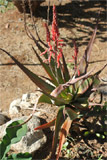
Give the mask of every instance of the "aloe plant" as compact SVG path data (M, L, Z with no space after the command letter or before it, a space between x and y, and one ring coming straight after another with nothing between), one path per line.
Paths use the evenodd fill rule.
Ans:
M72 71L72 75L71 77L69 72L71 72L66 63L62 48L63 48L64 44L63 40L60 39L60 34L58 28L56 9L55 5L54 7L53 5L53 17L52 28L51 32L50 32L47 24L44 25L46 29L46 40L47 44L46 44L39 39L39 42L29 31L30 39L31 37L41 52L41 55L38 54L34 48L35 47L32 47L35 54L48 76L48 82L45 80L32 72L28 69L16 59L8 52L2 49L1 50L11 57L13 60L28 77L38 86L43 94L42 94L38 100L38 103L46 103L53 104L59 107L59 109L55 119L54 119L48 123L42 125L34 129L36 130L46 128L54 125L55 126L55 130L53 136L52 149L52 153L51 158L54 158L56 153L57 145L59 142L56 159L58 160L60 155L61 150L66 137L69 131L70 127L72 127L73 122L78 118L84 117L85 114L89 111L91 107L96 105L90 97L91 93L96 91L93 88L95 84L99 84L100 82L99 75L103 69L107 66L107 64L105 64L103 68L100 69L100 70L93 74L94 68L88 72L88 68L89 60L92 48L95 38L97 30L98 20L97 21L94 31L83 56L79 62L78 59L78 49L76 45L75 41L73 41L75 49L75 52L73 57L74 61L74 66ZM46 61L43 61L42 56L44 56L45 60ZM33 113L36 110L34 109Z

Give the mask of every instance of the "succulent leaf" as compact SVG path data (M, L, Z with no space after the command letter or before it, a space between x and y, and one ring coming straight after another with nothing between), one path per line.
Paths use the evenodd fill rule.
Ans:
M43 62L43 61L37 53L35 49L34 50L34 46L33 49L38 59L45 70L48 75L51 79L53 84L57 86L58 86L58 83L55 77L52 72L52 71L49 66L49 65Z
M65 119L63 112L65 108L65 106L61 106L59 109L59 110L57 114L55 125L55 129L53 137L52 148L52 158L54 158L56 150L58 139L60 130L63 123Z
M63 124L61 128L60 134L60 138L59 143L58 152L56 160L60 159L59 158L62 147L65 141L66 136L67 137L69 130L71 126L72 121L68 116L67 118Z
M73 120L77 118L79 116L77 114L73 109L66 107L66 111L71 120Z
M71 85L75 84L76 83L81 80L86 78L89 77L90 73L94 70L92 68L92 70L88 72L84 75L76 78L75 79L71 79L67 82L64 84L59 85L58 87L54 89L51 93L52 96L56 97L64 90Z
M64 82L63 75L62 77L61 67L60 67L58 68L57 69L57 77L59 84L63 84Z
M44 94L43 94L39 97L38 101L38 105L40 103L45 103L52 104L51 100L50 100L49 96L47 96Z
M70 77L69 73L65 59L64 55L62 54L63 67L62 65L63 69L62 67L63 75L65 82L69 81Z
M54 88L53 86L48 83L47 83L42 79L40 78L35 74L28 69L22 64L17 60L8 52L2 49L1 48L2 51L6 53L6 54L12 58L12 59L24 73L29 77L32 81L33 82L41 89L45 92L48 93L52 92Z
M69 97L64 99L60 94L58 97L56 97L52 96L52 95L45 92L41 91L43 93L50 98L50 99L52 103L53 104L57 106L61 106L67 104L71 103L70 102L70 97L71 99L70 95Z
M34 129L35 130L39 130L51 127L51 126L55 125L55 122L56 118L47 123L39 126Z
M81 80L83 81L79 83L81 83L78 88L78 93L76 94L80 95L84 94L89 88L92 84L93 82L93 77L90 77L84 80Z

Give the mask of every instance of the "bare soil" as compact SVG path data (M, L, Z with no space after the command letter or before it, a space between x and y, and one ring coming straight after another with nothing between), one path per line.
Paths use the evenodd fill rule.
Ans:
M97 17L100 8L101 10L100 19L96 38L91 55L90 64L91 65L96 67L95 70L99 70L107 61L106 46L107 48L106 41L106 35L107 37L106 28L106 4L99 1L74 1L70 2L70 0L66 1L62 1L62 3L60 6L58 1L54 0L54 2L57 6L60 36L63 38L66 43L66 45L63 50L67 63L70 58L71 60L74 50L72 40L74 37L76 41L79 48L80 57L82 56L88 43L90 37L95 26L95 20ZM9 10L4 13L0 13L0 47L8 51L14 56L22 63L30 69L39 75L45 75L45 74L40 65L35 55L32 50L32 44L37 50L39 52L34 43L26 34L25 32L23 20L23 14L19 13L15 7L13 10ZM30 80L15 64L8 56L0 51L0 110L8 115L8 111L10 103L15 99L22 97L22 94L30 92L34 92L37 88ZM104 160L107 156L106 153L107 144L102 140L98 140L93 137L88 140L93 147L93 148L89 147L81 138L75 143L75 145L71 144L70 148L72 149L71 159L98 159L101 154ZM43 26L43 22L47 20L47 9L48 3L44 2L38 10L34 17L36 22L37 29L40 37L45 42L45 29ZM48 138L47 147L43 148L42 150L43 156L39 150L35 155L34 159L46 159L50 152L52 136L52 132L53 131L49 130L44 131L49 134ZM29 26L31 33L35 34L34 26L32 25L32 21L30 18L29 13L27 16L27 25ZM52 7L53 1L51 1L50 14L49 20L51 25L52 17ZM101 73L100 77L107 77L107 68ZM44 116L45 120L47 121L52 118L48 113L48 116ZM53 116L56 114L53 110ZM48 111L48 107L45 109ZM62 159L64 157L62 153Z

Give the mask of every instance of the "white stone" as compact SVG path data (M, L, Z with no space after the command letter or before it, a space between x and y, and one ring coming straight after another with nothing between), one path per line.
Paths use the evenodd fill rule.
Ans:
M17 99L13 101L10 105L9 109L9 113L10 117L12 117L16 115L18 116L16 117L21 116L21 109L24 110L29 109L34 107L35 104L36 106L39 96L40 98L41 93L40 92L37 92L33 93L29 93L23 94L21 99Z
M21 141L15 144L13 144L11 145L11 149L18 152L18 153L20 152L24 153L25 152L33 153L40 148L45 144L47 139L42 130L35 131L34 128L40 125L40 120L34 115L31 120L27 123L28 131L26 135L22 137ZM0 130L2 130L2 132L0 132L0 138L2 138L5 134L6 127L13 122L17 120L24 120L24 121L29 117L25 116L20 118L16 118L12 120L11 120L5 124L1 126L0 125Z
M30 94L28 92L27 94L23 94L22 99L22 101L28 102L30 98Z
M12 115L18 114L20 110L20 107L21 99L17 99L13 101L10 105L9 109L9 113L10 117Z
M26 109L34 107L33 106L33 104L32 106L30 102L22 101L21 100L20 107L22 109Z

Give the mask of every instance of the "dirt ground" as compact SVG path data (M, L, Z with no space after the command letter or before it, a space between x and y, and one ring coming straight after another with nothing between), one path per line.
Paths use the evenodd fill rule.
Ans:
M70 0L62 1L61 6L58 0L54 0L54 4L58 5L57 6L58 17L59 25L59 29L61 38L66 42L66 46L64 47L63 52L65 56L67 61L72 58L74 51L72 40L74 37L76 41L79 48L80 57L82 56L88 43L90 37L95 26L95 20L97 17L99 9L101 9L100 19L96 38L91 55L90 63L92 66L96 66L96 70L100 69L107 61L106 46L107 48L106 42L106 38L107 34L106 29L106 4L99 1L74 1L70 2ZM19 13L15 7L14 9L6 11L5 13L0 13L0 47L8 51L9 52L24 64L30 69L39 75L44 75L44 73L32 50L32 45L36 47L33 42L26 34L24 29L23 18L23 14ZM8 114L8 109L11 102L15 99L22 97L22 94L30 92L35 92L36 87L29 79L14 63L9 57L0 51L0 110ZM83 157L81 149L79 155L73 155L73 159L77 158L82 159L91 159L103 155L103 157L106 157L105 152L106 154L105 147L106 143L101 144L96 141L96 145L93 139L91 143L95 144L94 146L98 147L97 151L92 152L92 148L88 148L85 143L81 140L80 142L76 144L74 150L76 150L79 146L83 145L84 151L84 155ZM43 23L47 18L47 2L44 2L39 9L35 15L35 19L37 28L39 35L44 42L45 40L45 28L43 27ZM27 15L27 24L33 34L35 34L34 27L31 20L29 15ZM103 78L107 78L107 67L100 75ZM50 25L52 20L52 7L50 6ZM92 157L90 156L91 152L93 153ZM51 1L51 6L52 6L53 1ZM76 151L72 151L73 154ZM39 157L39 153L38 151L38 159ZM47 151L44 149L45 153Z

